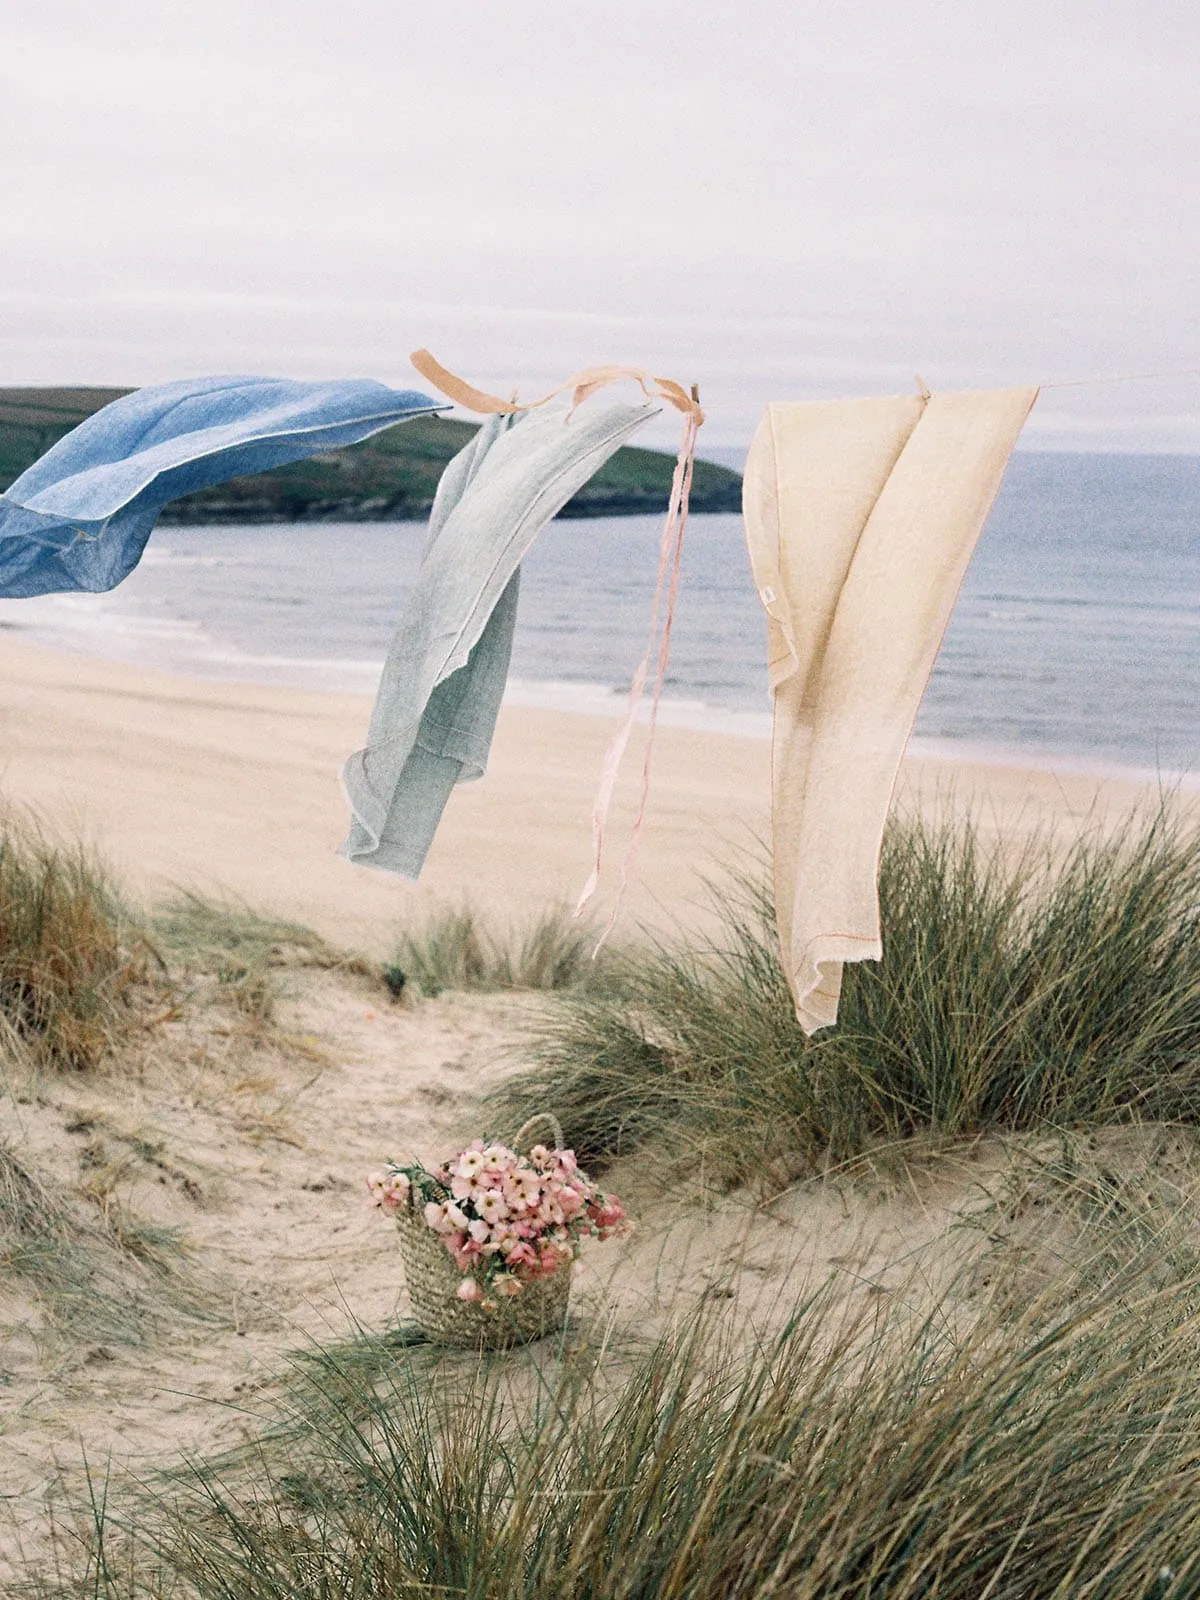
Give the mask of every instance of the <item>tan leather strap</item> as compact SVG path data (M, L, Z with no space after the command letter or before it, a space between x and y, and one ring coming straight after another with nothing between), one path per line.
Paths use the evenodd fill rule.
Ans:
M572 405L577 406L603 387L614 382L629 380L637 382L648 397L661 399L686 416L695 416L697 427L705 420L697 397L674 380L658 377L636 367L620 365L602 365L587 369L573 376L538 400L530 402L507 401L474 387L441 365L427 348L411 353L412 366L433 386L460 406L483 415L510 414L539 407L561 394L572 390Z

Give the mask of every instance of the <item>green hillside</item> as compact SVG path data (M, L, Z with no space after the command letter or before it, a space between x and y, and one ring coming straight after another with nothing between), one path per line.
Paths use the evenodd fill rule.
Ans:
M241 478L171 503L161 520L175 523L417 519L427 516L442 468L475 431L472 424L429 416L391 428L358 445L247 478ZM6 487L61 436L101 406L129 391L93 388L0 389L0 489ZM665 508L675 459L661 452L625 447L620 450L567 506L564 516L603 516L656 512ZM697 462L691 503L693 511L739 511L742 481L734 471L711 463Z

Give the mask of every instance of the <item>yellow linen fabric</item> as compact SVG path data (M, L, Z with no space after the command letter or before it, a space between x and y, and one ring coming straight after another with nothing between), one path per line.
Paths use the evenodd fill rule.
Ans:
M900 761L969 559L1037 390L1024 388L813 403L774 403L768 407L751 445L744 480L744 516L752 569L767 617L770 684L774 694L773 797L774 893L782 957L802 1027L809 1034L836 1021L843 962L882 958L877 889L879 849Z

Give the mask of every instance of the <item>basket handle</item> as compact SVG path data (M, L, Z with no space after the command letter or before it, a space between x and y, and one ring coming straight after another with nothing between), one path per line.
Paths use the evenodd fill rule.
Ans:
M527 1152L535 1143L545 1143L552 1149L563 1149L564 1134L558 1119L550 1113L542 1112L532 1116L520 1127L514 1138L514 1146L518 1152Z

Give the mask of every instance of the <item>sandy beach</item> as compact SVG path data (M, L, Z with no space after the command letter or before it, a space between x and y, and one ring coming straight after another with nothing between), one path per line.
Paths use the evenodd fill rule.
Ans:
M84 1458L142 1474L184 1452L219 1452L249 1442L295 1348L395 1326L408 1312L393 1233L363 1206L363 1174L394 1150L438 1159L479 1132L483 1097L519 1065L546 996L454 993L394 1005L374 971L283 943L266 957L264 1004L229 983L221 952L181 954L171 1003L96 1072L28 1076L16 1056L0 1117L0 1145L67 1202L96 1283L112 1282L79 1323L20 1271L0 1282L1 1491L11 1514L0 1528L0 1573L50 1550L51 1505L82 1490ZM420 886L350 865L334 853L348 815L336 773L367 727L366 698L243 684L199 682L41 649L0 633L0 793L66 839L86 838L111 865L121 886L151 905L184 888L304 923L339 947L387 956L400 929L437 904L467 902L515 923L576 894L589 866L591 797L613 720L519 707L503 711L488 777L454 795ZM899 1185L818 1175L763 1206L743 1192L669 1198L627 1157L607 1177L640 1224L632 1239L586 1255L577 1272L576 1325L639 1338L713 1295L729 1315L773 1326L808 1285L835 1280L838 1303L870 1305L917 1277L930 1295L958 1262L962 1217L1017 1178L1003 1139L951 1151ZM704 880L769 832L768 743L666 726L659 733L643 846L621 931L704 922ZM1067 840L1085 820L1100 827L1156 793L1136 779L914 758L901 776L900 805L969 804L985 829L1011 839L1048 827ZM631 747L611 830L604 896L618 875L641 775L641 733ZM143 1227L165 1230L183 1252L163 1277L142 1265L120 1242ZM558 1358L534 1346L511 1366L516 1376Z
M435 902L465 900L518 920L554 901L573 902L590 868L592 797L615 720L518 706L503 709L487 777L455 792L419 885L349 864L334 853L349 817L337 776L340 763L363 739L369 714L368 698L251 684L201 682L43 649L0 632L0 793L66 834L91 840L133 891L152 899L179 887L237 899L306 924L341 944L381 956L398 926ZM703 916L703 880L769 831L769 748L766 741L666 727L657 732L649 809L622 926L662 926ZM1030 767L910 758L901 777L898 802L928 806L947 796L975 811L984 827L1014 837L1047 825L1069 835L1084 817L1117 817L1156 792L1148 781ZM628 753L610 825L602 903L618 877L641 779L644 732L637 730Z

